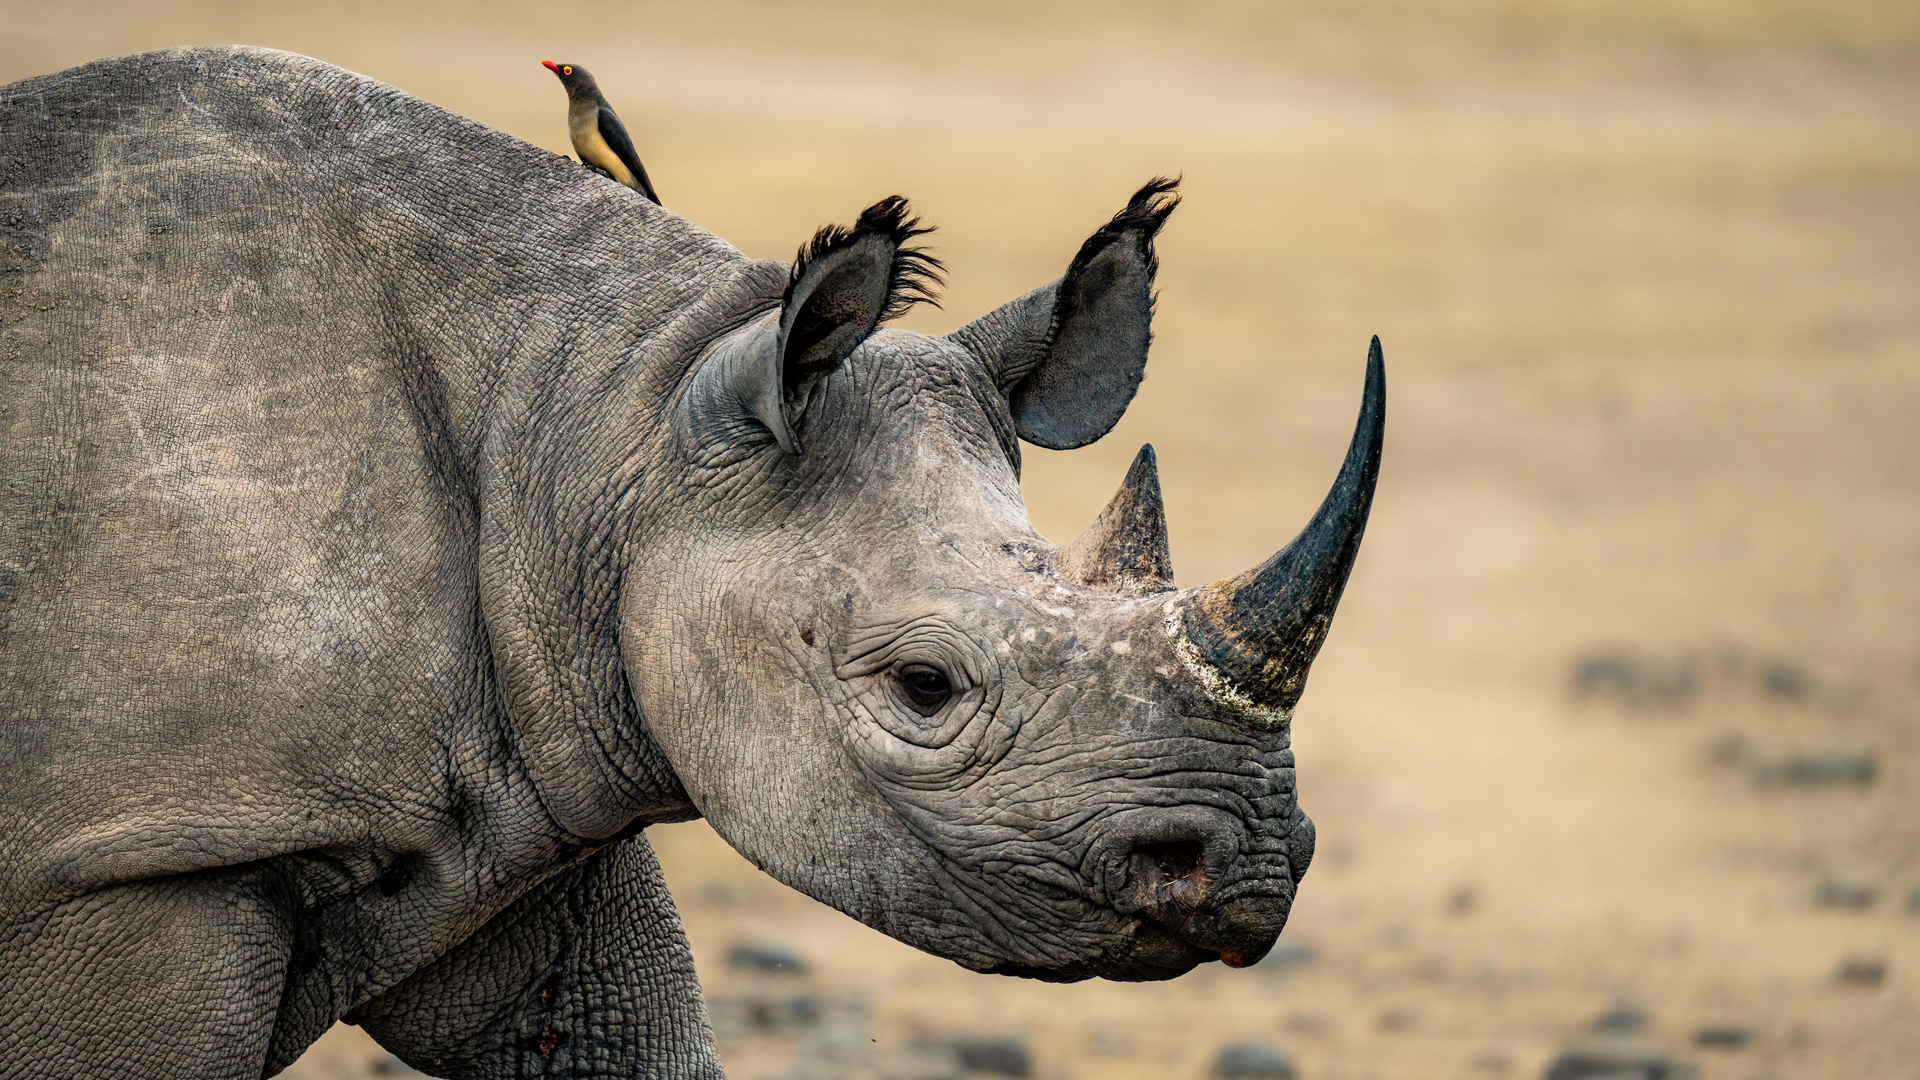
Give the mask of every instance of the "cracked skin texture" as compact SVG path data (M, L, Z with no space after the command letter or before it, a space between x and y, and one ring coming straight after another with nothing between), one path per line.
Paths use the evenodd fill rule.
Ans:
M1033 532L1020 503L1008 392L969 343L879 330L789 405L804 455L786 455L735 401L725 366L780 305L789 267L758 260L576 165L353 74L290 54L223 46L124 57L0 87L0 959L0 1075L250 1077L274 1074L339 1018L358 1023L416 1068L447 1077L720 1076L691 961L643 827L705 815L728 841L781 880L909 943L977 969L1050 978L1167 978L1217 956L1256 960L1277 934L1312 849L1312 825L1296 807L1287 731L1249 728L1187 672L1168 616L1179 595L1118 595L1057 574L1060 551ZM1145 843L1186 843L1208 899L1157 892L1128 854ZM903 709L889 672L928 662L954 674L953 703L931 718Z

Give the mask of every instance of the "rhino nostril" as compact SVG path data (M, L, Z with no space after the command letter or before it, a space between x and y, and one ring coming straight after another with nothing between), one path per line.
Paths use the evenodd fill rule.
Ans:
M1133 852L1135 863L1150 902L1192 908L1204 903L1212 887L1204 862L1205 847L1201 843L1189 841L1144 845Z

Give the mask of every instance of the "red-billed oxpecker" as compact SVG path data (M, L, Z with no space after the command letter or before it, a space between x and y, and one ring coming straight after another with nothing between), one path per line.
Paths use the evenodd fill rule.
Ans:
M568 125L572 144L583 163L604 173L616 181L642 194L657 204L662 204L624 126L588 71L576 65L542 61L543 65L560 79L569 96Z

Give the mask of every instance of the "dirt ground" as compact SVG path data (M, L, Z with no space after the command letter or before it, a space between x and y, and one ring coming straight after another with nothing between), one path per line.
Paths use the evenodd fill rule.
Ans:
M1247 971L1206 968L1173 983L1049 985L971 974L895 943L770 881L696 823L652 830L692 936L731 1076L953 1076L953 1055L927 1039L1009 1035L1041 1078L1206 1077L1222 1045L1258 1039L1285 1050L1303 1079L1539 1077L1567 1046L1597 1041L1691 1063L1705 1080L1920 1078L1920 8L1912 3L1693 2L740 4L47 4L0 0L0 81L142 48L216 40L277 46L342 64L560 152L563 99L541 58L589 65L619 106L668 205L755 255L785 258L814 227L900 191L932 221L952 275L945 311L917 311L905 325L942 332L1059 273L1081 239L1150 174L1184 173L1187 202L1163 235L1160 316L1149 378L1126 420L1101 444L1068 454L1029 450L1024 485L1036 524L1063 542L1094 518L1142 441L1159 451L1181 584L1221 577L1265 557L1303 524L1332 477L1356 409L1368 334L1382 335L1392 388L1385 466L1363 555L1295 726L1303 801L1320 826L1321 849L1275 958ZM336 1028L289 1075L331 1080L396 1070L356 1029ZM742 942L784 949L809 970L760 973L728 961Z

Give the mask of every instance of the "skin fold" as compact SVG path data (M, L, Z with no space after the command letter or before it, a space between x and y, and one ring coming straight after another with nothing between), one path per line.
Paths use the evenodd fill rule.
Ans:
M442 1077L721 1076L690 955L643 828L699 816L771 875L901 940L974 969L1052 979L1170 979L1203 962L1251 963L1272 947L1312 853L1313 827L1295 802L1290 706L1237 691L1188 630L1198 593L1171 588L1150 454L1090 538L1065 552L1033 531L1018 491L1019 441L1079 446L1110 429L1139 385L1151 318L1152 238L1173 206L1172 184L1148 185L1073 258L1062 278L942 339L879 327L938 279L903 200L886 200L808 244L796 265L753 260L638 194L591 178L570 162L348 72L292 54L222 46L121 57L0 88L0 970L0 1076L256 1077L278 1072L338 1019L360 1024L412 1066Z

